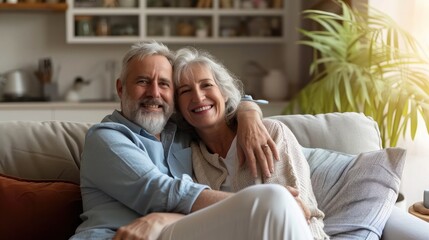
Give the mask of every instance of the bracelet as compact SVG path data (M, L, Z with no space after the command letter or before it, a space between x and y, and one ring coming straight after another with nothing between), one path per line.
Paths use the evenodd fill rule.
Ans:
M258 104L268 104L269 102L269 101L261 99L254 100L252 96L250 95L244 95L243 97L242 95L241 101L249 101L254 102Z

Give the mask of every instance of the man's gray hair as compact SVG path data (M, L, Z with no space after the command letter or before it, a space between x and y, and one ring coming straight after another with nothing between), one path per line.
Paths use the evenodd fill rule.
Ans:
M150 42L140 42L133 45L131 47L128 51L123 58L122 63L122 68L120 76L121 81L123 86L127 77L128 69L128 65L131 59L136 57L140 59L140 60L148 56L157 55L165 56L172 66L175 58L174 54L165 44L159 43L155 41Z
M188 76L193 74L190 68L192 65L199 64L208 68L211 72L217 85L218 85L223 96L228 99L225 106L226 112L226 118L228 122L235 117L235 114L239 103L240 103L243 92L242 82L233 74L220 62L215 59L212 55L207 52L195 49L196 48L189 47L183 48L177 51L174 63L174 74L173 78L176 86L180 85L182 74L188 74Z

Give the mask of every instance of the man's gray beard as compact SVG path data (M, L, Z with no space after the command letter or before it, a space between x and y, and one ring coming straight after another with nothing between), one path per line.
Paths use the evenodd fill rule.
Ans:
M130 101L126 95L122 103L122 111L125 117L126 117L133 122L137 124L150 133L156 135L162 132L168 120L173 112L170 106L164 102L163 107L164 105L164 112L145 112L144 109L140 108L140 102Z
M168 120L168 119L164 114L160 113L143 113L142 110L138 110L138 111L134 117L134 121L151 134L156 135L162 132Z

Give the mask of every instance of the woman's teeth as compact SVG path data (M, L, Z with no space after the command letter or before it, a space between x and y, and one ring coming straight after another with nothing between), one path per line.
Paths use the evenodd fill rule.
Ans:
M195 113L201 112L207 110L211 108L211 106L204 106L193 110L193 112L197 112Z

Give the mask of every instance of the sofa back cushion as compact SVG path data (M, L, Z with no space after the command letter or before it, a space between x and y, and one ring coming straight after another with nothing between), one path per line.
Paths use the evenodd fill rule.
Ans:
M0 173L25 179L42 180L63 180L75 183L79 183L80 155L82 151L85 135L91 124L87 123L80 123L53 121L34 122L30 121L15 121L13 122L0 122Z
M93 124L87 123L68 122L60 121L44 121L40 122L24 121L17 121L13 122L0 122L0 173L27 179L57 179L79 183L80 155L82 151L86 131ZM313 115L281 115L271 117L281 121L287 125L295 135L301 145L305 147L329 149L350 154L355 154L381 149L380 134L376 122L360 113L349 112L347 113L332 113Z
M331 113L312 115L307 114L303 115L282 115L270 117L279 120L286 124L294 134L299 142L303 147L328 149L350 154L357 154L370 151L379 150L381 147L381 141L379 129L377 124L372 118L368 117L361 113L350 112L344 113Z

